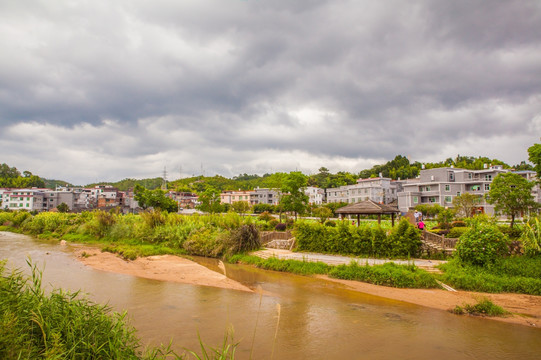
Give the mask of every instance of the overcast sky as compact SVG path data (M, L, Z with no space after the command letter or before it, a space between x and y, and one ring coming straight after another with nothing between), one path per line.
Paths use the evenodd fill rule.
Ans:
M160 176L166 166L169 180L196 174L233 176L238 174L301 170L309 175L323 165L333 171L357 171L388 161L399 153L419 161L439 161L458 155L494 157L513 165L527 159L527 148L541 139L541 0L346 1L342 0L114 0L4 0L0 2L0 161L47 178L62 179L76 184Z

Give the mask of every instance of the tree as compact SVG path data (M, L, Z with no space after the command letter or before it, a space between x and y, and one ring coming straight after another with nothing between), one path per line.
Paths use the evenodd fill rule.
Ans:
M474 215L474 211L476 207L479 203L479 197L470 193L464 193L459 196L456 196L453 200L453 205L456 210L457 215L470 218Z
M487 197L487 202L495 205L495 211L511 217L511 227L513 227L515 218L518 215L522 212L526 212L531 208L535 208L539 205L535 202L531 193L534 183L529 181L517 174L513 173L506 173L497 175L494 179Z
M68 205L65 203L63 202L57 206L57 208L58 212L62 213L66 213L70 210Z
M528 148L529 160L531 162L534 164L534 170L536 171L537 175L538 181L541 181L541 144L540 144L535 143L537 144L535 144Z
M237 201L232 204L232 209L239 214L242 215L250 210L251 207L249 203L245 201Z
M325 223L326 220L333 215L333 211L330 208L322 206L317 208L316 208L313 210L313 214L320 219L321 223Z
M165 197L165 192L160 189L148 190L142 186L138 184L136 184L134 189L135 199L142 208L145 209L151 208L169 212L176 212L178 209L178 205L176 201L166 196Z
M199 206L199 208L201 211L213 213L222 212L222 207L220 203L220 192L213 187L208 187L205 191L199 195L199 199L201 203Z
M285 211L291 211L295 213L295 219L297 219L297 214L302 212L306 209L309 199L309 197L303 192L307 184L307 177L299 171L295 172L292 172L284 179L281 190L284 195L282 196L280 203Z

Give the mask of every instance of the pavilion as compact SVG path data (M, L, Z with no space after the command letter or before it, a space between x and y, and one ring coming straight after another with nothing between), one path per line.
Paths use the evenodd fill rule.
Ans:
M360 202L351 204L336 210L335 213L341 216L342 219L344 219L345 215L357 215L357 226L359 226L360 219L360 215L378 215L378 223L381 224L381 215L391 215L392 226L394 226L395 215L400 213L398 207L384 204L379 204L371 200L367 200Z

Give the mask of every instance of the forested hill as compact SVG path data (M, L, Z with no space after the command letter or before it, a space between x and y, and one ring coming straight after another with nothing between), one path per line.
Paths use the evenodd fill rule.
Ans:
M14 167L11 167L3 162L0 166L0 187L5 188L25 188L38 187L42 188L45 187L45 182L38 176L34 175L28 171L23 171L22 175L21 172Z

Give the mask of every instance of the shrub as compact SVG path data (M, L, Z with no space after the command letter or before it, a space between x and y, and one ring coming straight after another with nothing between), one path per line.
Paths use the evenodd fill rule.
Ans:
M259 221L260 220L265 221L269 221L275 218L267 211L266 211L262 213L258 216Z
M227 241L228 253L230 255L259 249L261 246L261 241L259 232L256 226L252 224L244 225L237 229L232 231Z
M278 231L286 231L287 227L288 226L284 223L278 223L277 225L276 223L275 230Z
M498 225L498 228L503 234L507 235L510 239L518 239L521 237L522 233L523 230L521 226L516 225L512 227L505 225Z
M524 250L527 255L532 256L541 255L541 222L539 218L531 218L525 225L525 227L520 239L524 247Z
M464 227L453 227L446 235L447 238L458 238L468 231L470 230L470 228Z
M471 305L468 304L464 305L464 310L469 313L475 315L483 315L491 317L498 316L503 316L511 314L496 304L485 298L480 300L477 304Z
M202 228L191 235L188 240L184 242L183 247L189 254L207 257L218 257L222 255L225 247L225 243L227 240L228 233L216 229Z
M474 265L485 266L495 262L499 258L508 254L508 240L506 236L499 231L497 227L484 223L480 223L469 230L460 237L456 249L456 254L461 261Z
M275 218L272 219L268 222L269 226L271 229L275 229L278 224L279 224L279 220Z
M451 228L460 227L466 227L466 223L464 221L458 220L457 221L453 221L451 224Z
M324 226L335 227L336 225L336 221L332 220L327 220L324 224L326 225Z
M141 213L140 214L141 217L143 221L149 228L153 228L157 227L166 223L166 218L162 213L160 210L153 210L151 211L145 211Z

